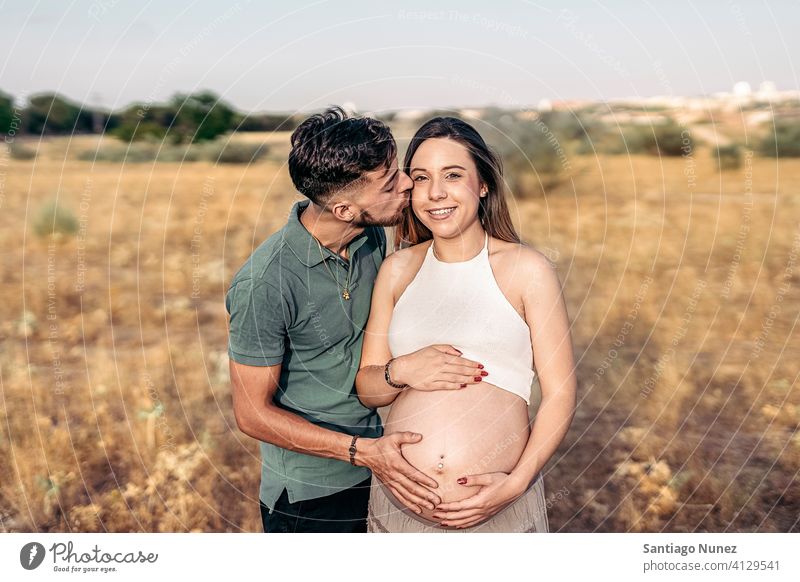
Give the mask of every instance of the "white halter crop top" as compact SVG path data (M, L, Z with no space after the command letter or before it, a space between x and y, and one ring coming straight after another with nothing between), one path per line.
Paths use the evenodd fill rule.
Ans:
M395 305L388 332L388 344L393 357L407 354L433 344L449 344L462 351L463 357L482 363L489 374L484 381L520 396L530 405L531 385L535 375L529 327L513 306L509 303L496 282L489 260L487 232L484 248L473 259L452 263L440 261L434 254L432 241L422 265Z

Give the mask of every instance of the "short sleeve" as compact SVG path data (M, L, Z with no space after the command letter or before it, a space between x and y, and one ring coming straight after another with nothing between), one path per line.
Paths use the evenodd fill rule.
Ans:
M230 326L228 352L230 359L243 364L254 366L270 366L280 364L283 360L288 323L288 312L285 308L284 300L279 290L264 282L255 282L251 279L245 279L233 284L229 289L226 296L226 307L230 317Z

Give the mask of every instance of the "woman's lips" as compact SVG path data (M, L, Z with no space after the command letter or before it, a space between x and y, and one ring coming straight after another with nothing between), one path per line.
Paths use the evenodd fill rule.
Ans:
M426 211L431 219L438 221L442 221L447 219L453 215L455 211L456 207L450 207L443 209L435 209L438 210L448 210L445 212L440 212L435 214L430 210Z

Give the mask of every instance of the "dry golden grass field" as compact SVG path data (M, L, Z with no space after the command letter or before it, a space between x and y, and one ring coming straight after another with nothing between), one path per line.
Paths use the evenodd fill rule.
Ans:
M296 195L284 167L286 134L235 139L274 140L269 156L253 164L173 163L123 163L81 161L78 155L97 146L98 137L55 138L28 146L39 149L36 160L5 159L0 194L0 396L0 532L261 531L258 507L259 457L257 442L236 430L227 375L225 291L230 278L256 245L282 225ZM558 263L572 323L579 383L577 412L567 438L545 470L551 531L587 532L800 531L800 392L798 385L800 290L800 161L746 157L742 168L718 173L707 150L699 147L690 158L587 156L573 158L570 173L543 195L518 196L511 205L523 238ZM35 233L44 208L54 199L77 220L77 232L54 238Z

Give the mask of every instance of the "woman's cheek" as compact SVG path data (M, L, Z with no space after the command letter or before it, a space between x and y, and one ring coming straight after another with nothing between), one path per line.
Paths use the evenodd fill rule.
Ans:
M411 197L412 206L415 210L427 197L427 193L424 187L417 185L412 188Z

